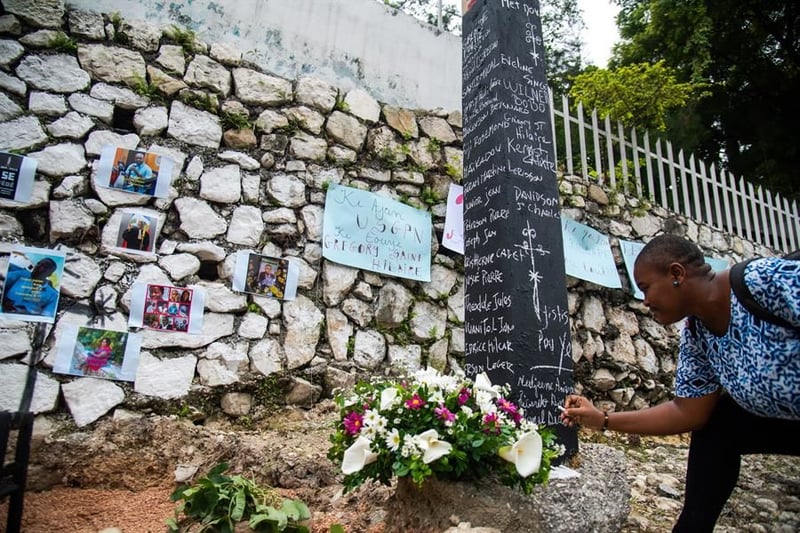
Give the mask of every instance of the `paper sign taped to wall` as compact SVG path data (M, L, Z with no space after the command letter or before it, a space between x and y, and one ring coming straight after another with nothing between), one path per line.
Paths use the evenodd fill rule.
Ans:
M432 221L430 213L370 192L344 186L331 184L327 192L323 222L323 256L332 261L346 265L388 275L423 281L430 281Z

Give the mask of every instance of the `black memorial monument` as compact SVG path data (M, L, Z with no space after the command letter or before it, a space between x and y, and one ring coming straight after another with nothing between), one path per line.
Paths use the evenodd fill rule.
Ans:
M526 410L527 419L544 426L554 426L570 457L577 452L577 432L560 424L558 407L573 390L573 366L553 134L538 0L480 0L471 3L463 18L463 78L462 103L464 122L465 332L466 374L471 377L485 371L494 384L510 384L513 401Z

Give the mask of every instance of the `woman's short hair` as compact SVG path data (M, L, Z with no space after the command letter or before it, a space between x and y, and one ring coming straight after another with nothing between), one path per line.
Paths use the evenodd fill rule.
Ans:
M636 263L647 264L666 271L670 264L677 262L687 267L699 268L705 266L705 257L697 245L682 237L670 234L663 234L654 238L644 246L636 259Z

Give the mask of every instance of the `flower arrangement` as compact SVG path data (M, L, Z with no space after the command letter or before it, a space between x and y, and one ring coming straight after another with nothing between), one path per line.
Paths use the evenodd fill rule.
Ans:
M476 479L494 475L505 485L519 488L529 495L535 485L547 482L552 460L564 453L564 447L557 444L554 432L546 428L540 428L525 419L523 411L507 399L509 388L493 385L485 374L478 375L473 383L469 379L443 375L432 369L425 369L406 379L363 382L358 383L350 394L341 392L335 398L340 416L331 439L332 445L328 452L328 458L340 465L344 474L345 491L351 491L369 478L388 485L392 478L409 476L419 486L431 475L443 479Z

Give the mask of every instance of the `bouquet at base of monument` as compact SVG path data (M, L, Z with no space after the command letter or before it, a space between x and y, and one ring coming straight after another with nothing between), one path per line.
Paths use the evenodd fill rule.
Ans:
M340 392L334 398L340 413L327 457L342 467L346 492L371 479L388 485L393 477L408 477L419 486L432 475L440 479L461 480L476 479L492 476L507 486L518 487L528 495L534 486L547 481L552 460L564 453L564 447L557 444L554 432L525 420L523 411L507 399L509 388L492 385L485 374L478 375L473 383L468 378L443 375L432 369L425 369L407 378L359 382L350 393Z

